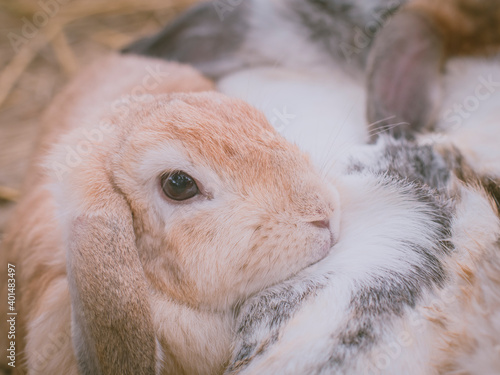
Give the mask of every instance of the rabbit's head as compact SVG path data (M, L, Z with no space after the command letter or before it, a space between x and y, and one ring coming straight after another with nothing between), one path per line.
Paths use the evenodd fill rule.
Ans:
M110 121L113 135L60 182L63 192L65 209L69 208L72 224L68 237L71 258L90 251L92 259L101 262L114 251L108 247L123 249L136 249L149 285L177 301L195 308L226 309L250 294L289 277L298 271L323 258L336 238L339 208L336 193L313 168L305 155L274 132L261 113L243 102L210 91L210 93L162 95ZM94 248L85 245L86 240L114 236L112 241L100 241L101 245ZM96 266L88 263L80 263L78 272Z
M192 310L228 312L251 294L289 277L326 256L337 237L340 210L336 191L314 169L305 154L277 134L262 114L244 102L213 92L182 94L160 94L129 107L105 121L106 133L87 149L91 150L59 180L54 189L59 205L66 249L73 318L74 341L81 373L90 373L107 365L109 371L141 365L134 373L149 372L155 362L155 333L149 296L153 293ZM64 136L52 155L52 160L64 160L68 148L83 149L81 142L82 129L78 128Z

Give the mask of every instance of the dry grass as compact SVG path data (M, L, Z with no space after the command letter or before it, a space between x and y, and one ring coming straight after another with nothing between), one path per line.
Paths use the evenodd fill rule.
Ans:
M41 113L64 83L90 61L110 50L118 49L141 36L155 32L179 12L198 0L0 0L0 202L0 234L17 197L27 165L36 140L38 119ZM52 13L42 6L50 3L59 5ZM16 45L11 40L17 36L23 40ZM30 30L26 27L27 21L35 24L34 28ZM46 14L46 23L40 14ZM36 27L36 20L40 26Z

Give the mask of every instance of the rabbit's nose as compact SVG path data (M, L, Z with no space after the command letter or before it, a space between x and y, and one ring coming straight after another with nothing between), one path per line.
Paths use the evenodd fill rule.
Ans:
M323 220L313 221L310 223L317 227L323 229L330 229L330 220L328 219Z
M332 228L330 219L326 219L322 220L318 220L309 222L314 226L320 229L325 229L329 231L330 233L330 246L333 246L336 242L336 237L334 233L335 230Z

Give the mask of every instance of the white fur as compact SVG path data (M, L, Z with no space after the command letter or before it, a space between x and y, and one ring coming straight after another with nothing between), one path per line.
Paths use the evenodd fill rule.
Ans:
M288 140L295 143L303 150L309 153L316 164L321 168L330 166L332 160L338 160L352 145L365 143L367 139L367 131L364 125L364 116L365 96L362 85L356 80L344 74L338 69L332 69L327 76L289 70L282 68L260 68L240 72L230 75L218 82L218 90L228 95L243 99L264 112L271 124Z
M440 117L437 128L445 133L467 156L477 172L487 174L500 175L500 169L498 161L500 160L500 148L497 143L500 138L500 65L497 58L486 59L463 58L450 61L447 68L444 85L445 94ZM490 78L496 85L484 85ZM464 111L460 113L455 106L463 106Z
M410 201L404 196L395 191L388 190L370 175L346 177L335 181L342 199L343 206L340 239L330 255L309 271L305 278L331 270L334 274L326 288L310 301L306 302L297 313L287 324L279 343L263 356L258 356L242 374L302 374L317 363L324 363L332 345L331 334L345 323L345 319L348 315L347 309L351 294L359 282L378 273L383 274L383 269L390 269L405 273L412 262L409 254L401 252L400 241L409 240L425 247L431 246L427 233L430 228L426 216L419 211L420 203ZM406 353L385 368L383 374L432 374L430 358L431 353L422 334L428 335L428 327L424 325L422 333L416 330L422 328L417 325L413 327L408 325L405 330L412 340L411 363L407 361L410 354ZM355 373L363 374L369 361L360 362L363 366ZM387 337L389 344L399 336ZM367 206L366 196L374 197ZM393 330L397 333L403 328L395 327ZM376 368L376 361L372 364Z
M241 71L227 76L218 82L218 90L228 95L241 98L263 111L268 119L283 136L310 154L318 167L323 168L330 166L349 152L352 147L366 142L368 134L365 113L366 100L363 83L345 73L332 62L331 69L320 72L305 69L271 68L258 68ZM500 83L500 66L495 58L489 59L460 58L451 60L448 64L444 84L443 93L444 101L440 111L438 123L436 127L443 137L456 144L481 173L500 175L500 167L497 166L500 159L500 148L497 141L500 137L500 87L498 87L484 100L479 99L479 106L476 110L467 112L467 117L458 117L452 112L455 104L463 104L470 96L474 97L477 86L481 84L482 77L487 80L491 75L494 82ZM286 113L293 117L285 124L276 113Z

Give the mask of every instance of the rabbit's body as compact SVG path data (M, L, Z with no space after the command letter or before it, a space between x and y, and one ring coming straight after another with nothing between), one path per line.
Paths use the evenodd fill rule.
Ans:
M152 59L113 56L88 68L56 98L44 120L45 131L40 150L26 181L25 193L7 230L2 245L2 259L16 265L18 326L18 373L147 374L208 374L221 372L229 358L235 306L253 293L286 278L326 256L337 234L339 209L335 189L325 183L301 152L276 134L260 113L246 104L214 92L166 95L165 93L212 90L212 84L190 68ZM165 196L158 178L173 171L187 171L196 178L200 191L192 200L178 203Z
M429 145L421 146L384 137L375 145L357 150L341 176L335 179L343 206L340 239L326 259L291 280L258 295L243 306L239 320L238 341L228 374L452 374L465 372L472 374L497 374L500 368L500 220L492 192L487 192L456 151L443 145ZM458 181L455 172L466 181Z

